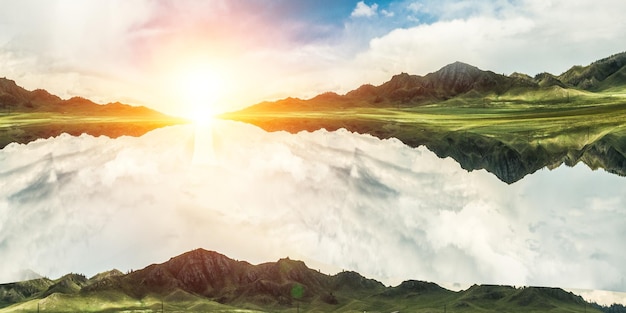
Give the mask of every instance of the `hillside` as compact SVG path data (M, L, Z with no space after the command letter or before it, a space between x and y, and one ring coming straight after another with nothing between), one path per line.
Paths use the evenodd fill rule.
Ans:
M527 287L519 288L507 286L475 285L464 291L454 292L428 282L408 280L395 287L386 287L379 282L366 278L355 272L345 272L329 275L310 269L302 262L285 258L278 261L254 265L244 261L236 261L216 252L197 249L172 258L167 262L151 265L143 269L125 274L115 270L96 275L90 279L78 274L68 274L56 280L44 278L22 282L0 285L0 312L35 312L39 306L39 310L60 312L81 311L102 312L126 310L140 310L144 312L175 311L192 311L197 312L212 311L233 312L243 309L259 311L292 311L296 308L303 312L387 312L400 311L425 312L444 309L468 312L529 312L599 312L610 309L585 302L581 297L558 288Z
M626 130L623 126L626 119L626 52L593 63L585 67L577 66L558 76L543 72L533 77L518 72L506 76L458 62L447 65L435 72L422 76L403 73L378 86L364 85L343 95L325 93L307 100L292 98L257 104L239 111L223 114L222 118L251 123L269 131L286 131L290 132L345 129L382 138L396 138L413 147L424 145L441 157L452 157L467 171L486 169L504 182L511 184L542 168L554 168L563 164L573 166L581 162L593 169L601 168L618 175L626 176Z
M483 98L489 102L507 94L525 94L529 97L550 91L551 87L556 86L564 90L571 89L572 94L582 94L576 91L600 91L617 87L626 89L626 51L595 62L587 66L574 66L558 76L544 72L533 77L520 73L514 73L508 76L488 71L484 71L474 66L457 61L443 67L435 72L422 76L403 73L393 76L389 81L377 86L366 84L343 95L328 92L306 100L291 98L270 102L265 102L246 108L239 112L310 110L329 108L362 107L412 107L438 103L454 98ZM567 100L560 97L545 97L547 101Z
M95 136L105 135L111 137L118 137L124 135L139 136L155 128L188 122L182 119L170 117L154 110L140 106L133 106L116 102L103 105L97 104L87 99L76 97L64 100L41 89L29 91L17 85L14 81L4 78L0 78L0 149L12 142L25 143L41 138L46 138L66 133L73 135L78 135L85 133Z
M559 76L558 79L569 86L586 90L599 91L610 89L615 87L619 87L623 88L626 84L626 77L624 74L626 71L626 51L594 62L587 66L575 66L570 69Z

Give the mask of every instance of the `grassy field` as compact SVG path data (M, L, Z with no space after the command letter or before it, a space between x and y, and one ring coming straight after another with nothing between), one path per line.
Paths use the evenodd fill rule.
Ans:
M222 115L224 118L246 121L277 130L281 127L289 128L298 127L311 131L317 125L332 129L359 124L361 129L350 129L363 133L379 134L383 137L396 137L410 142L420 137L452 132L471 133L489 137L496 137L507 143L515 144L516 142L583 146L609 133L626 134L626 96L589 96L573 99L569 102L554 103L550 102L531 102L513 97L501 97L486 100L466 99L455 99L431 105L405 108L401 107L396 108L388 107L379 108L359 107L333 110L242 112ZM301 125L290 125L297 122Z
M153 116L114 116L110 115L104 116L74 115L51 112L17 112L15 113L0 113L0 149L11 142L26 143L41 138L47 138L65 133L76 135L87 133L95 136L104 135L111 137L116 137L124 135L139 136L153 129L165 126L189 122L182 119Z
M123 312L142 312L146 313L157 312L222 312L226 313L230 312L253 313L263 311L243 309L218 303L214 301L189 294L182 295L173 295L163 298L152 295L139 299L132 298L120 292L112 291L105 291L105 292L78 294L67 294L55 293L43 299L35 299L4 308L0 309L1 313L26 312L100 312L104 313ZM174 299L171 297L179 297Z
M198 312L245 313L278 312L292 313L299 312L368 312L372 313L395 312L462 312L469 313L492 312L535 312L574 313L578 312L599 313L600 311L590 305L580 301L539 296L532 291L511 291L509 287L495 286L491 288L507 289L501 292L492 291L473 294L471 290L463 294L453 292L441 294L430 294L410 293L393 297L373 296L362 299L339 299L341 304L333 305L322 303L294 303L290 306L267 308L250 308L257 305L246 304L231 306L188 294L182 299L162 299L156 296L147 296L141 299L135 299L114 291L94 294L77 294L71 295L55 293L43 299L36 299L0 309L0 313L35 312L100 312L104 313L127 312L155 313L160 312Z

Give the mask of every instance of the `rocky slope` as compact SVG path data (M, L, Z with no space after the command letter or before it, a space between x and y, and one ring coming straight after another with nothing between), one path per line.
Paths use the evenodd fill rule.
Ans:
M286 258L279 261L253 265L244 261L236 261L216 252L198 249L180 255L160 264L153 264L143 269L126 274L115 270L99 274L89 279L77 274L68 274L56 280L44 278L29 281L0 285L0 309L15 303L18 309L20 304L34 300L64 312L63 302L72 302L71 311L76 309L75 299L83 299L84 310L100 311L87 306L92 303L105 311L116 306L115 302L137 299L134 303L143 303L152 299L160 299L177 308L186 307L191 311L199 310L201 300L226 305L232 308L251 308L276 311L292 310L295 305L303 311L405 311L447 308L468 311L492 312L506 310L512 312L530 311L552 312L599 312L598 309L609 309L586 303L581 297L557 288L540 288L532 287L518 288L507 286L475 285L464 291L454 292L428 282L408 280L395 287L386 287L378 281L365 278L356 272L343 272L333 275L327 275L311 269L302 262ZM107 305L101 301L111 301Z
M559 80L569 86L581 89L597 91L610 88L617 85L624 85L626 82L626 51L594 62L587 66L575 66L557 77Z
M160 113L142 106L132 106L118 102L101 105L95 103L87 99L79 97L75 97L65 100L49 93L46 90L40 89L29 91L19 86L12 80L5 78L0 78L0 113L15 113L50 112L74 114L97 116L116 115L157 116L164 116Z
M488 71L484 71L474 66L460 62L455 62L446 66L435 72L422 76L403 73L394 76L387 82L379 86L366 84L343 95L328 92L307 100L292 98L270 102L264 102L242 110L250 112L262 110L283 110L320 109L331 107L375 106L380 107L405 107L416 106L434 103L461 96L470 97L482 97L490 95L501 95L507 92L524 90L531 91L554 86L566 89L576 89L594 91L599 91L613 87L626 85L626 51L595 62L587 66L574 66L567 71L557 76L549 73L541 73L533 77L520 73L514 73L508 76Z

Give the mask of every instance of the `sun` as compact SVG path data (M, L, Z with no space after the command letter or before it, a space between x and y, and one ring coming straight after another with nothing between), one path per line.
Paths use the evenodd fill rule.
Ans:
M215 113L214 108L221 95L222 87L222 81L217 70L206 65L199 64L188 68L182 71L179 80L179 91L186 111L185 115L197 123L208 123L212 118Z

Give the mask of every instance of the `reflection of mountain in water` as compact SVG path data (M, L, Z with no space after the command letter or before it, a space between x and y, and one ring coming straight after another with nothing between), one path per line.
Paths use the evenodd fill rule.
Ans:
M371 123L361 124L355 121L341 125L351 131L361 133L367 133L382 139L395 137L411 147L425 146L442 158L450 157L457 161L463 168L469 171L484 169L498 177L501 181L511 184L545 167L553 169L562 165L573 166L581 162L593 169L603 169L608 172L622 176L626 176L626 138L616 134L607 134L592 142L579 148L575 147L548 145L539 144L535 141L516 141L514 145L500 140L496 138L468 132L450 132L443 135L426 131L415 137L415 132L391 132L379 131L386 128L385 124L373 125ZM260 120L249 120L247 121L269 131L277 131L282 130L296 133L303 130L312 131L322 128L329 130L336 130L340 128L331 121L318 120L309 124L295 120L289 120L279 123L268 122Z
M622 176L626 176L626 141L611 134L606 135L600 139L579 149L563 149L559 151L549 151L542 146L529 144L521 149L509 146L496 139L478 135L451 135L446 136L446 140L436 141L424 144L440 157L452 157L466 170L484 169L494 174L501 180L507 183L513 183L532 173L544 167L555 168L563 164L573 166L582 162L594 170L601 168L608 172Z
M582 297L558 288L532 287L517 288L512 286L474 285L466 290L455 292L429 282L408 280L395 287L386 287L378 281L366 278L355 272L345 271L331 276L309 268L301 261L287 259L255 265L242 261L237 261L215 252L198 249L173 258L163 264L153 264L143 269L125 274L115 270L99 274L89 279L79 274L68 274L56 280L42 278L29 281L0 285L0 308L17 303L17 306L5 308L9 311L37 307L36 302L43 311L53 310L62 312L81 310L99 312L126 309L136 310L144 309L191 311L232 311L236 308L281 311L326 312L396 311L437 310L444 308L460 310L471 308L485 312L516 311L534 311L601 312L609 308L585 302Z

